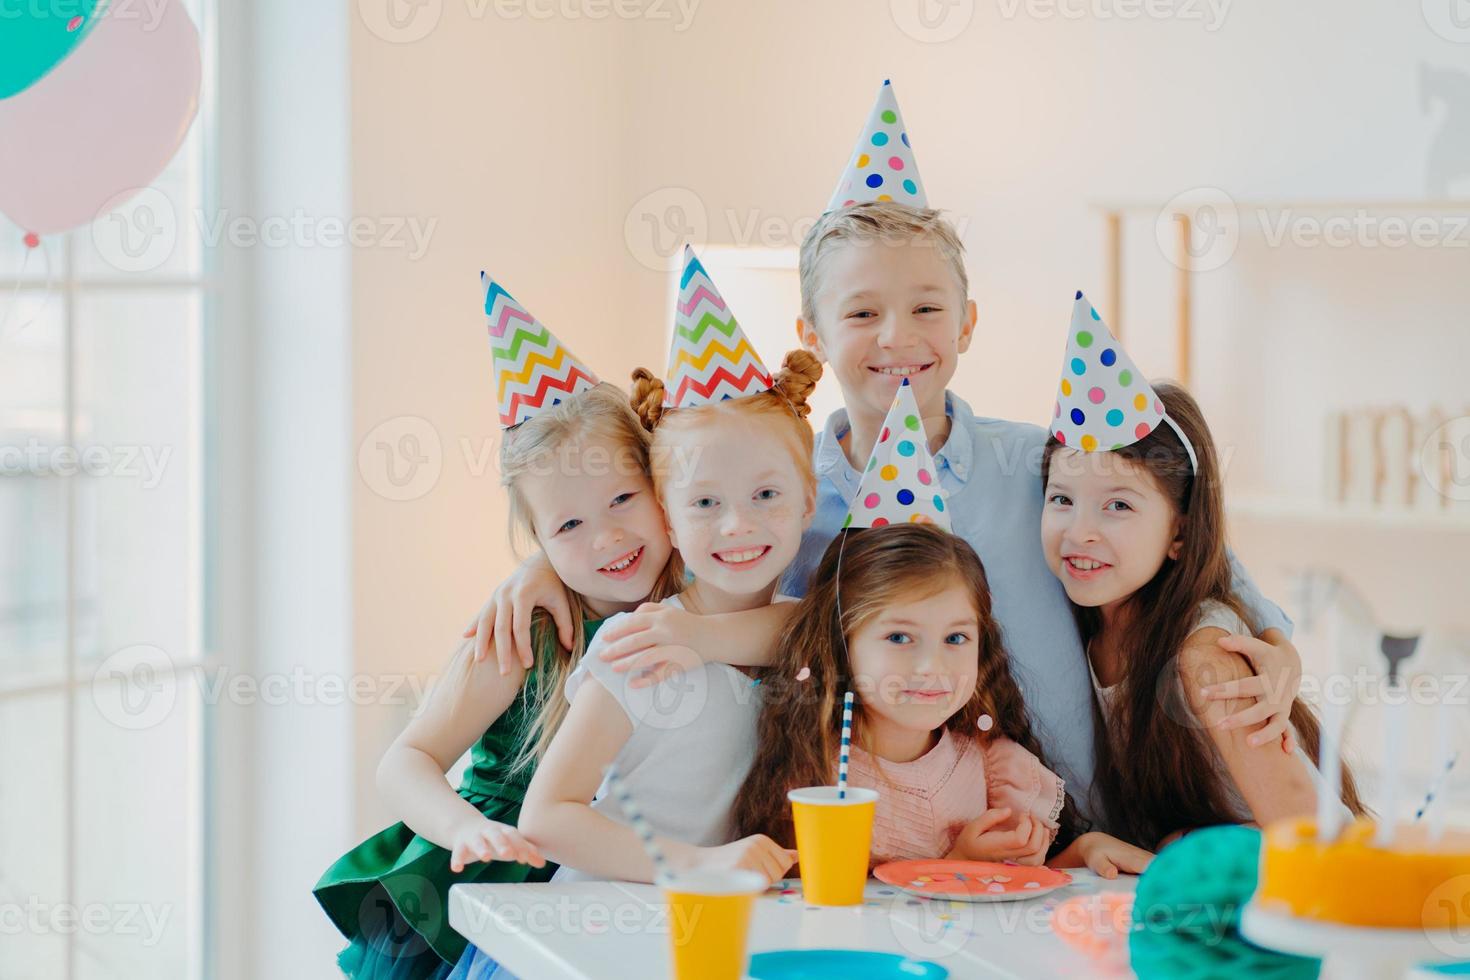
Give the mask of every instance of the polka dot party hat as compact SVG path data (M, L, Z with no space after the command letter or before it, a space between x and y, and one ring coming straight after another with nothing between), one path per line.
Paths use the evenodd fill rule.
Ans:
M704 268L687 244L665 387L664 405L668 408L688 408L760 393L772 388L772 378Z
M510 428L598 384L597 377L499 284L482 271L481 278L496 381L500 421L503 428Z
M885 79L855 149L839 180L826 210L830 211L856 203L891 201L922 208L929 207L910 144L909 137L890 82Z
M1181 431L1168 418L1161 400L1081 291L1076 292L1060 383L1051 424L1052 435L1066 446L1088 452L1119 449L1145 439L1159 424L1169 424L1181 439L1197 472L1197 461L1193 447Z
M952 530L945 494L939 483L937 467L927 447L927 439L911 384L906 378L899 387L842 527L868 528L908 522L935 524L945 530Z

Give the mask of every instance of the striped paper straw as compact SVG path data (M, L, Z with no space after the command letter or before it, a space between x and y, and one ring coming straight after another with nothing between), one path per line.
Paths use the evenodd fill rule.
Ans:
M663 884L670 878L671 873L664 855L655 840L651 828L634 802L614 765L609 765L605 771L605 776L610 792L622 810L641 842L655 869L655 882Z
M1432 781L1425 798L1423 802L1416 812L1414 819L1416 822L1422 820L1425 814L1432 806L1438 793L1442 790L1451 772L1459 760L1460 754L1457 752L1445 763Z
M850 690L845 693L843 705L843 719L840 747L838 783L838 799L845 799L848 775L854 693Z

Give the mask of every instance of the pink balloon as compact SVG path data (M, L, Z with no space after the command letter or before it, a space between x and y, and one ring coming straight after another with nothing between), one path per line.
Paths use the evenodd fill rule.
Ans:
M104 15L89 35L68 58L29 89L0 102L0 211L28 232L53 233L84 225L98 218L105 204L111 210L156 179L177 152L197 113L201 74L198 30L179 2L167 0L161 3L124 5Z

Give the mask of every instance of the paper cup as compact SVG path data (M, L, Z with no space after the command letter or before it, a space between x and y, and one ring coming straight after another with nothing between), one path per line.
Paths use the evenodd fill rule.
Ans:
M873 789L847 787L845 799L839 799L837 786L820 786L789 791L788 798L792 807L804 898L809 904L831 906L849 906L861 904L867 878L874 815L878 793Z
M740 980L745 974L747 937L754 898L766 890L767 882L763 876L751 871L694 871L676 875L664 884L664 896L668 903L673 971L674 980Z

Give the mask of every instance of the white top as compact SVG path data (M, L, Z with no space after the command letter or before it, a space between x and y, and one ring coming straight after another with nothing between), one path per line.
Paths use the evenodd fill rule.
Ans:
M734 800L753 761L761 702L756 679L725 663L705 663L647 688L629 688L630 672L617 672L599 657L609 628L625 614L616 614L603 624L565 685L569 702L589 677L610 691L634 727L613 763L654 834L699 846L717 846L735 839L731 817ZM626 824L626 817L603 783L590 807L609 818ZM554 875L553 881L587 880L591 877L564 866ZM677 595L664 600L664 604L684 608ZM780 595L774 601L795 601Z
M1245 623L1227 606L1215 600L1208 600L1201 604L1191 635L1206 627L1220 628L1230 634L1251 635ZM1223 782L1232 821L1240 823L1250 823L1255 821L1252 811L1237 787L1213 741L1205 736L1204 741ZM1100 683L1088 657L1088 662L1093 688L1105 722L1109 720L1121 691L1121 684L1104 687ZM1321 793L1325 782L1319 770L1303 749L1298 736L1296 756L1309 769L1317 794ZM1177 692L1183 705L1188 703L1181 682L1176 675ZM1346 807L1339 804L1346 819L1353 819Z

